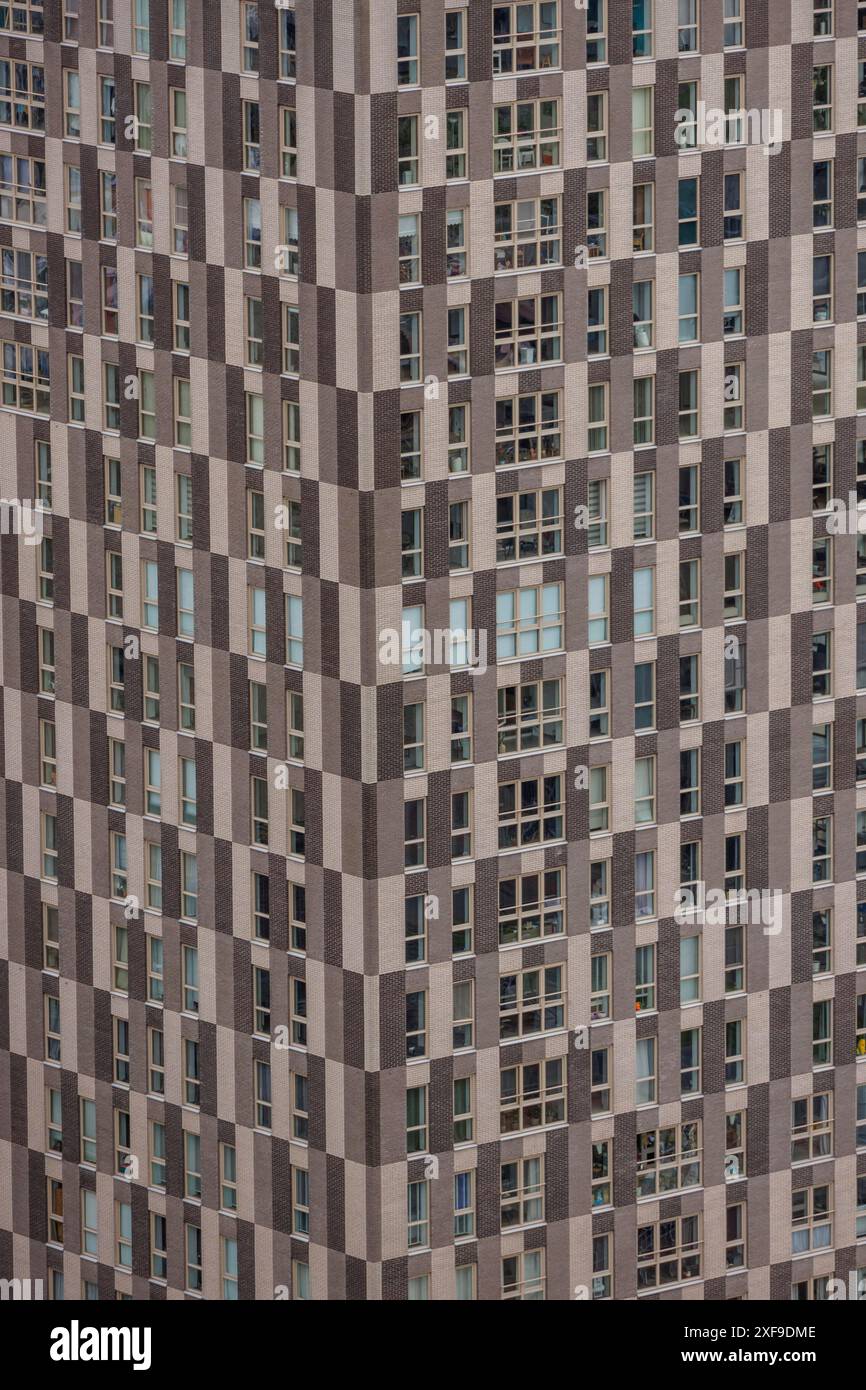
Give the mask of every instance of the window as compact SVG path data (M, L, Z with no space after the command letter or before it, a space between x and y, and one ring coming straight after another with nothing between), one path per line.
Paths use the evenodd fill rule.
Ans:
M633 0L632 7L632 55L636 58L647 58L653 56L653 43L652 20L653 0Z
M743 143L744 135L743 86L743 76L734 75L724 77L725 142L727 145Z
M420 170L418 136L418 115L409 115L397 117L398 153L398 182L400 186L414 186L420 183Z
M0 124L24 130L45 131L45 85L44 68L40 65L5 58L0 60Z
M796 1255L831 1247L833 1242L832 1233L832 1187L828 1185L820 1185L791 1192L791 1253Z
M528 778L521 781L500 783L498 790L498 847L501 852L561 839L564 834L564 809L560 774L539 778Z
M284 333L283 356L283 372L295 375L299 374L300 358L300 312L298 308L288 305L284 305Z
M472 858L472 816L471 793L467 792L452 793L451 800L451 859Z
M421 381L421 316L418 311L400 314L399 328L400 378L401 384Z
M635 446L650 445L654 443L655 435L654 398L655 377L651 376L635 377L633 384L633 438Z
M128 1086L130 1079L130 1026L127 1020L120 1018L114 1018L114 1081ZM128 1111L117 1112L116 1135L118 1149L117 1167L120 1172L124 1171L130 1147L130 1123Z
M635 915L638 920L655 916L655 850L639 852L635 856Z
M196 855L188 852L181 852L181 916L188 920L196 920L197 916L198 893L197 862Z
M636 825L655 823L655 757L642 757L635 759L634 820Z
M497 631L497 659L503 661L541 652L561 650L563 639L562 587L559 583L499 592L496 601Z
M185 1286L187 1290L194 1292L201 1292L203 1285L203 1270L202 1237L200 1227L187 1222L185 1226Z
M608 1114L611 1109L610 1058L611 1048L603 1047L591 1050L591 1111L592 1115Z
M262 261L261 201L257 199L248 197L243 199L244 249L244 264L247 269L261 269Z
M637 1285L639 1290L681 1283L701 1276L700 1215L681 1216L637 1226Z
M699 83L695 81L679 82L678 95L677 125L675 132L675 142L680 150L695 149L697 142L697 119Z
M260 105L258 101L243 101L242 106L242 134L243 168L248 171L259 172L261 167L260 121Z
M698 178L686 178L678 180L678 243L680 247L698 246L698 233L699 182Z
M246 367L259 367L264 366L264 325L260 299L253 299L248 294L245 300L245 334L242 339L245 343Z
M813 228L818 229L829 228L833 226L834 163L829 159L813 161Z
M43 349L35 349L28 344L2 340L2 389L0 399L2 406L33 414L47 414L49 410L49 353Z
M493 67L494 77L549 68L559 67L559 29L558 0L529 0L529 3L495 5L493 11Z
M409 868L423 867L426 861L425 824L425 803L423 799L407 800L404 807L404 867Z
M701 1091L701 1028L694 1028L681 1031L680 1036L680 1088L682 1096L694 1095Z
M405 1009L406 1055L407 1059L427 1056L427 995L425 990L407 992Z
M147 1085L154 1095L165 1095L165 1037L160 1029L147 1029L147 1057L149 1061L147 1068Z
M824 64L814 66L812 72L812 89L813 133L825 133L833 131L833 65Z
M418 85L420 78L419 47L419 15L401 15L397 15L397 86Z
M653 309L654 293L654 280L634 281L632 289L633 345L635 349L644 349L652 347L654 342L654 313Z
M57 818L54 813L42 812L40 816L41 836L41 875L43 879L57 882L59 862L59 853L57 829ZM125 896L125 876L123 883Z
M699 337L699 277L695 272L679 276L678 291L679 323L678 339L681 344L697 342Z
M498 755L526 752L563 743L563 714L561 690L561 681L557 679L511 686L501 686L498 691Z
M463 9L445 11L445 82L463 81L466 79L466 23L467 11Z
M62 1245L64 1233L63 1208L63 1185L61 1181L49 1177L47 1181L48 1239L49 1243Z
M494 105L493 112L494 131L493 148L494 161L493 168L494 175L558 167L560 163L560 141L561 131L558 99L539 99L528 101Z
M654 87L649 86L632 88L632 157L636 159L652 155L654 150L653 113ZM640 0L635 0L636 5Z
M635 1012L654 1011L656 1006L656 949L654 944L637 947L635 953Z
M724 430L733 432L742 430L744 426L744 388L741 363L726 363L723 392L724 396L723 425Z
M279 68L281 78L294 79L296 75L296 42L295 9L281 5L277 12L278 22Z
M565 1091L563 1058L555 1058L541 1062L511 1066L500 1070L500 1133L515 1133L565 1121Z
M633 628L635 638L653 634L655 630L655 571L651 566L633 570Z
M825 1092L791 1101L791 1163L808 1162L830 1156L833 1150L832 1092Z
M516 300L498 301L495 306L495 370L507 370L544 365L559 361L561 357L561 307L559 294L548 294Z
M420 231L421 215L418 213L400 214L398 226L398 272L400 285L420 283Z
M447 310L447 373L449 377L468 375L469 365L469 334L468 330L469 314L469 306L459 306Z
M829 697L832 693L832 632L813 633L812 640L812 683L813 699Z
M589 386L587 397L587 417L588 421L587 448L588 453L606 452L608 448L608 427L609 383L603 382Z
M587 486L587 504L589 524L587 528L588 549L605 549L608 544L608 484L606 479L589 479Z
M637 1199L659 1196L701 1184L701 1126L697 1120L637 1133Z
M249 685L250 739L250 748L255 751L267 751L267 688L266 684L250 680Z
M635 1102L637 1106L654 1103L656 1099L656 1038L650 1037L636 1040L635 1049Z
M556 391L496 398L496 467L505 467L534 462L544 462L561 457L561 393Z
M407 1244L410 1249L429 1245L429 1181L421 1180L407 1183Z
M517 1041L522 1038L563 1028L565 1024L565 998L562 966L550 966L543 969L531 969L519 973L500 975L500 1019L499 1034L501 1042Z
M43 227L47 224L45 166L45 161L13 154L0 154L0 219L30 225ZM0 10L0 23L2 23L2 10Z
M187 12L187 0L169 0L168 8L169 20L169 61L184 62L186 58Z
M609 574L591 575L588 580L587 610L588 614L588 639L591 644L607 643L609 639Z
M680 938L679 968L680 972L680 1006L699 1001L701 996L701 940L699 936Z
M586 217L587 239L587 254L589 259L607 257L607 191L603 190L587 191L587 212Z
M188 256L188 207L187 190L184 185L172 184L170 188L171 208L172 242L174 255Z
M449 570L453 572L470 568L470 501L449 503Z
M635 707L635 729L640 730L655 728L655 662L635 663L634 673Z
M296 1166L293 1170L292 1212L292 1227L295 1234L309 1235L309 1172Z
M496 564L544 558L560 554L562 550L561 488L551 488L538 491L515 494L501 494L497 497L496 520Z
M564 927L564 901L562 893L562 871L557 869L500 879L498 904L499 942L501 946L536 940L563 933Z
M100 233L103 240L115 240L117 233L117 208L116 175L112 172L100 171ZM67 225L70 230L75 230L70 220L73 216L70 199L71 188L66 191L68 196Z
M698 10L698 0L678 0L678 41L677 45L679 53L694 53L698 51L699 43Z
M468 160L468 143L467 139L468 123L468 113L462 109L451 109L446 112L446 157L445 162L446 180L450 181L461 180L467 178Z
M160 1003L164 1001L164 962L163 943L161 938L151 935L147 935L147 997L149 1001Z
M153 245L153 197L152 184L149 179L137 178L135 182L135 199L136 221L135 244L138 248L150 249Z
M42 35L44 31L44 0L20 0L13 6L7 5L0 9L0 33L8 32L15 35L22 34Z
M504 1231L544 1221L544 1156L520 1159L500 1164L500 1227Z
M726 554L724 560L723 618L726 621L742 619L745 613L745 551Z
M59 971L60 958L59 943L59 916L57 907L43 902L42 907L43 965L44 970Z
M743 46L744 38L743 12L745 0L724 0L724 10L723 43L725 48L735 48Z
M833 320L833 257L828 255L813 256L812 314L813 322L824 324Z

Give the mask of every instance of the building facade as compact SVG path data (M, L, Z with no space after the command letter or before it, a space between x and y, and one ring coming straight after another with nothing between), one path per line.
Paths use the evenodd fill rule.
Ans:
M0 435L3 730L0 865L0 1278L39 1279L55 1299L811 1299L866 1289L866 998L866 553L856 506L866 494L866 5L856 0L296 0L25 0L0 6Z

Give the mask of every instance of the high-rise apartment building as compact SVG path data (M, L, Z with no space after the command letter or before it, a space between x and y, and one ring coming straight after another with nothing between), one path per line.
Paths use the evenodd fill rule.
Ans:
M866 620L866 545L856 523L866 488L866 3L853 0L246 0L15 0L0 5L0 480L5 509L0 547L0 1005L0 1278L41 1278L54 1299L817 1299L866 1265Z

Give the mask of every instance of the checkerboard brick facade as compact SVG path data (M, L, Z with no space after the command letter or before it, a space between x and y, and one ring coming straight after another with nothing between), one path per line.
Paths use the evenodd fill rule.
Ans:
M850 0L470 1L21 0L0 7L0 479L8 520L41 501L36 538L7 523L0 538L0 1278L41 1278L53 1298L213 1299L813 1299L866 1265L866 888L866 548L828 526L829 501L866 493L866 5ZM779 894L778 930L675 913L677 889L691 883ZM727 116L724 143L678 141L678 111L702 104ZM447 635L445 652L385 658L387 632ZM736 110L780 113L780 149L749 140ZM463 626L487 663L462 660Z

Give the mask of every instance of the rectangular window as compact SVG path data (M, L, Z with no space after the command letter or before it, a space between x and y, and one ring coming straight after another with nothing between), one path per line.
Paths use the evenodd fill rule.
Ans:
M501 879L499 883L499 900L498 913L500 946L536 940L549 936L560 935L564 930L564 899L562 893L562 870L547 870L543 874L533 873Z
M694 177L679 179L678 184L678 244L680 248L698 245L699 189L699 179Z
M653 109L654 99L654 86L632 88L632 156L634 160L652 155L654 151Z
M812 70L812 88L813 132L817 134L832 132L833 128L833 67L829 64L815 65Z
M45 132L45 76L43 66L27 62L3 58L0 62L0 124L18 129Z
M493 171L496 175L554 168L561 164L561 129L559 99L552 98L493 105Z
M813 161L813 229L824 229L833 227L834 161L829 158Z
M833 1205L833 1190L831 1185L823 1184L800 1189L791 1193L791 1250L794 1255L831 1248L833 1242L832 1227Z
M633 441L636 446L652 445L655 440L655 378L651 376L635 377L633 384Z
M398 178L399 186L417 186L420 181L420 163L418 133L419 115L397 116Z
M445 13L445 82L466 81L466 24L468 11L464 9L447 9Z
M294 79L296 75L296 37L295 8L281 5L277 12L278 28L279 68L280 78Z
M589 259L603 259L607 257L607 189L587 191L586 227L587 231L587 255Z
M555 1058L548 1061L510 1066L500 1070L500 1130L502 1134L516 1133L549 1125L562 1123L565 1119L565 1083L563 1058Z
M417 86L420 80L419 41L419 15L398 14L397 19L396 45L397 61L397 86Z

